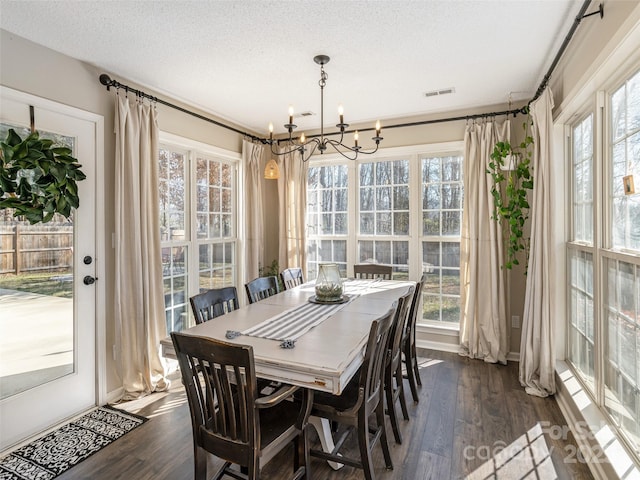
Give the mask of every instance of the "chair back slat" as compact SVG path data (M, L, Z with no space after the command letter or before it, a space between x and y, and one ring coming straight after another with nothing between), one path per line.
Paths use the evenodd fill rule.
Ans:
M255 303L278 293L279 291L278 280L276 276L270 276L268 277L259 277L247 283L245 286L248 298L250 304Z
M426 280L426 274L423 274L420 280L416 283L407 320L404 331L402 342L410 341L414 342L416 325L417 322L418 310L423 287Z
M358 279L379 279L390 280L392 279L393 269L392 265L372 264L355 264L354 267L354 277Z
M239 308L239 305L236 286L207 290L190 298L190 302L194 316L196 324L199 324L230 312Z
M304 283L302 269L300 268L287 268L280 273L280 277L286 291L297 286Z
M366 408L367 412L371 413L382 399L381 394L383 375L383 367L385 362L388 337L397 307L397 302L394 302L394 306L382 317L372 323L370 330L362 366L360 373L360 386L364 391L364 401L368 404Z
M388 343L387 362L393 365L392 370L395 370L395 368L401 360L401 350L402 340L405 334L405 330L409 309L414 295L415 287L412 286L406 294L399 298L396 312L389 336Z

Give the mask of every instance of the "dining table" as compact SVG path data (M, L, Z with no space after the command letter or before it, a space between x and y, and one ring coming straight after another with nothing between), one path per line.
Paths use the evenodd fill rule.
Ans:
M359 279L344 279L342 283L344 295L342 302L327 304L315 303L315 282L308 282L232 311L214 319L186 329L183 333L252 346L257 377L329 393L339 396L362 364L371 323L386 313L400 297L406 294L416 282L404 280ZM333 442L327 419L312 418L310 422L318 431L323 449L329 452L332 448ZM176 358L171 339L167 337L161 341L162 355L168 358ZM340 464L329 462L333 468L340 468Z

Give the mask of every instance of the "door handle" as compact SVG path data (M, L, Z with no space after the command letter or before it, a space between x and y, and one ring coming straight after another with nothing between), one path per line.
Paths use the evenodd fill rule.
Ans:
M91 285L98 279L88 275L83 278L83 283L86 285Z

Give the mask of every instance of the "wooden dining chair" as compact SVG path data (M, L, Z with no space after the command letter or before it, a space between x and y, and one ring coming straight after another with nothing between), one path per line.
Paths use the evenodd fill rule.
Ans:
M280 272L280 277L284 286L285 290L288 290L303 283L304 283L303 277L303 273L301 268L288 268Z
M417 359L416 344L416 326L419 310L422 291L426 278L426 274L423 274L421 278L416 284L412 301L402 341L403 361L405 365L405 369L414 402L419 403L419 397L417 387L422 385Z
M354 267L354 277L358 279L377 279L392 280L393 268L391 265L374 264L355 264Z
M402 444L402 439L395 404L399 399L404 419L408 421L409 417L404 391L404 386L402 370L402 341L407 320L407 316L412 299L414 295L414 287L411 287L407 293L398 299L398 307L391 328L387 344L386 357L384 371L384 387L387 409L395 440L397 444Z
M245 284L245 286L248 298L250 304L254 303L279 293L278 280L276 276L271 276L267 277L259 277Z
M177 356L190 410L193 436L195 480L204 480L210 478L207 474L207 458L209 453L223 460L224 464L213 478L218 479L226 474L235 478L257 479L262 466L290 444L294 442L294 472L293 479L310 478L308 445L307 440L307 422L311 405L309 392L303 388L286 385L266 397L258 397L253 350L251 346L235 344L204 337L172 332L171 336ZM293 401L293 394L299 390L303 391L297 400ZM240 466L240 470L233 468L234 464Z
M397 306L395 301L393 308L371 323L363 362L359 371L344 389L341 395L334 395L327 393L315 392L311 415L327 418L331 421L346 425L346 429L335 443L335 447L330 453L319 450L311 450L311 456L363 469L366 480L373 480L375 476L372 458L372 450L379 441L387 468L392 469L393 465L386 436L382 377L388 336ZM339 451L347 438L353 431L357 431L360 459L343 456ZM375 427L368 421L375 412L376 419Z
M225 314L239 308L239 304L236 287L225 287L217 289L211 289L191 297L190 302L196 324L200 324L204 322Z

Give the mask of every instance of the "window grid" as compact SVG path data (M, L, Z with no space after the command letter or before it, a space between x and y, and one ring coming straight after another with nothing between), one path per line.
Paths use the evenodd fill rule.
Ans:
M318 271L318 264L330 262L337 263L342 276L347 276L347 242L346 237L349 233L348 210L348 166L344 164L333 164L335 165L310 166L308 170L307 193L307 279L315 279Z
M358 204L359 232L357 242L357 263L379 263L393 266L393 279L408 278L409 248L408 236L410 228L409 159L398 159L359 163L358 168Z
M181 330L188 327L187 307L189 294L188 285L188 274L189 247L186 241L186 232L185 225L187 198L186 184L188 163L186 153L182 151L165 147L160 147L158 159L159 173L159 195L160 231L162 250L162 260L166 326L168 332Z
M567 331L568 342L567 357L578 378L610 421L610 426L640 459L640 195L625 191L624 176L633 175L637 181L640 175L640 72L636 72L608 95L601 91L597 98L601 108L571 127L571 162L572 193L569 200L572 218L572 232L567 246L568 308ZM604 154L590 146L591 137L601 138ZM602 127L593 130L594 124Z
M422 271L427 274L423 293L423 319L430 322L458 324L460 317L460 244L463 186L462 170L463 166L463 156L441 156L423 157L421 161L422 213Z
M624 177L634 174L636 179L640 177L640 70L611 95L611 147L612 169L611 181L612 247L640 252L640 195L632 195L625 191Z
M236 267L235 255L236 231L233 213L235 211L233 189L235 183L235 174L233 166L228 162L219 159L197 156L196 165L196 176L197 204L196 221L197 241L199 252L199 263L198 267L199 277L198 287L200 291L235 285L236 281L235 275Z
M573 238L575 241L593 244L593 123L593 115L589 115L573 129L573 147L572 151L573 177Z
M189 303L190 296L204 289L235 285L237 281L236 251L237 247L236 205L237 173L234 161L203 154L171 144L160 145L158 156L159 178L160 221L165 311L167 332L184 330L194 324Z
M640 265L636 265L612 258L605 258L605 270L607 277L607 285L604 292L604 307L607 326L606 330L604 383L605 387L605 407L615 424L622 429L638 451L640 446L640 310Z
M569 256L570 268L569 296L570 296L569 360L586 382L591 392L595 395L594 370L595 340L593 278L594 273L593 254L571 248Z
M314 278L318 263L329 261L337 262L343 276L351 274L348 270L353 264L370 261L388 264L394 266L393 279L417 279L424 271L429 276L424 298L437 305L437 316L420 316L418 321L440 326L457 327L459 321L460 275L460 226L462 203L462 155L453 152L461 152L463 142L452 142L432 150L432 154L420 153L415 147L410 154L399 152L395 158L386 152L380 152L380 157L348 162L336 155L312 160L309 169L307 197L308 206L307 213L308 228L307 243L307 277ZM441 200L430 210L444 210L445 224L449 229L446 234L424 235L422 230L423 210L422 173L422 161L427 158L436 158L438 163L438 192L445 191L444 205ZM331 230L321 231L322 225L317 215L322 209L322 190L342 188L348 192L348 204L338 211L347 215L347 225L357 226L340 235ZM339 164L345 175L338 187L333 180L321 182L321 174L329 179L328 170L334 169ZM362 214L370 215L362 231L360 227ZM421 152L429 152L432 146L424 145ZM393 216L400 213L394 223ZM385 219L377 213L386 214Z

